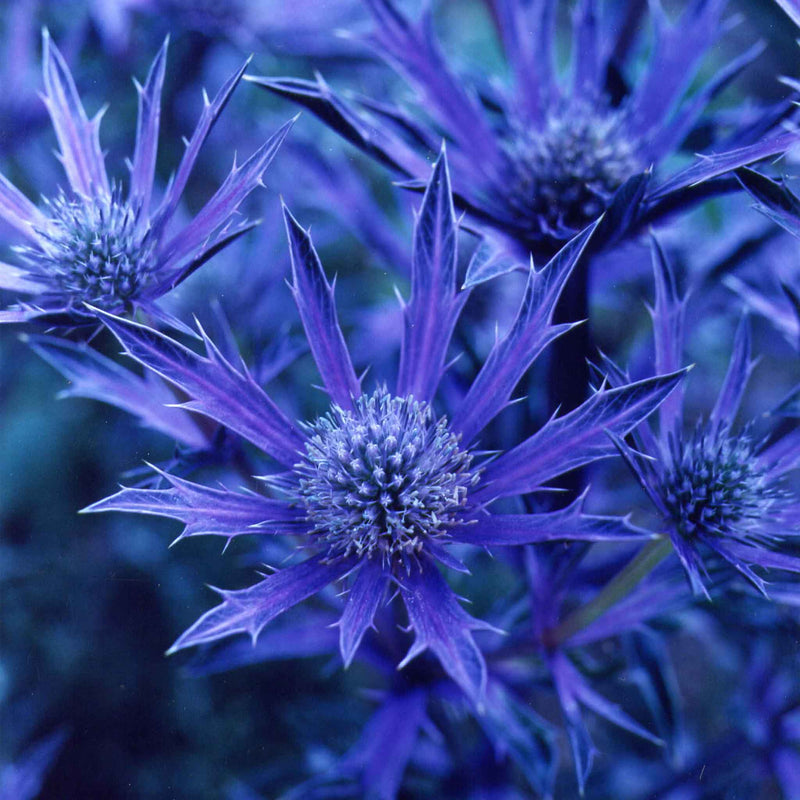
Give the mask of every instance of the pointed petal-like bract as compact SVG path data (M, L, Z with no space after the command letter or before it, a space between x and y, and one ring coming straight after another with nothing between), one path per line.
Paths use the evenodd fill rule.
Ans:
M398 396L412 395L419 400L429 402L434 396L444 367L447 351L455 325L468 293L456 294L456 240L457 230L445 150L443 145L424 195L415 230L412 258L412 284L410 301L404 310L405 322L397 387Z
M563 714L574 762L580 795L584 795L586 781L591 771L596 751L581 713L576 693L575 678L576 673L562 653L557 653L551 661L550 665L555 687ZM578 680L583 681L578 674Z
M292 423L253 380L243 365L240 372L222 356L207 337L203 336L207 356L200 356L172 339L143 325L122 319L98 310L98 314L124 347L126 353L137 361L185 391L191 399L181 406L208 416L239 434L286 466L294 466L303 447L303 437Z
M408 613L409 623L415 634L415 641L400 665L400 669L412 659L427 649L434 653L447 673L464 691L474 704L480 709L484 701L487 675L485 661L470 632L474 629L491 629L489 625L470 616L460 605L457 598L434 565L421 560L419 569L413 568L408 575L403 575L397 579Z
M293 279L292 290L311 351L331 400L345 410L352 410L354 399L361 395L360 384L354 369L339 325L332 286L328 283L322 265L311 240L309 232L303 229L285 206L284 217L288 237Z
M138 417L143 425L161 432L190 447L204 449L210 443L187 411L166 406L175 401L174 395L153 375L141 378L85 344L76 344L65 339L43 336L31 336L26 339L31 348L69 381L69 387L60 393L60 397L80 397L93 399L112 405Z
M448 131L462 147L478 158L490 158L495 152L494 145L495 139L478 103L457 77L453 75L440 51L432 29L430 9L423 10L422 21L415 24L405 17L392 0L366 0L377 25L368 39L380 56L388 61L410 78L429 102L431 112L442 119Z
M225 107L249 63L245 62L222 86L212 102L203 92L203 108L199 120L189 141L174 178L153 220L154 235L157 237L161 235L175 212L195 163L200 149L217 119Z
M775 0L777 3L797 26L800 26L800 2L797 0Z
M399 140L392 139L382 131L378 131L370 127L339 97L334 93L318 74L316 82L292 78L271 78L248 76L247 81L293 101L306 108L350 143L386 166L407 175L414 174L415 168L422 160Z
M141 489L124 487L117 493L86 508L84 512L100 512L115 511L165 517L182 521L185 526L179 539L201 535L218 535L229 539L242 535L265 534L298 534L307 531L302 512L284 503L263 497L259 494L236 492L223 488L211 488L159 471L161 475L170 485L170 489Z
M673 755L683 738L683 719L679 686L665 637L646 628L628 630L624 640L626 658L632 680L638 687L655 721L659 736Z
M706 181L737 169L770 157L779 155L800 144L800 133L793 131L785 131L764 137L758 142L725 152L701 155L697 162L672 177L659 186L648 199L652 201L664 199L668 195L676 193L680 190Z
M336 797L361 797L373 800L396 800L408 762L414 756L420 728L425 724L428 693L420 689L407 692L388 694L382 701L381 706L366 723L358 740L341 759L325 772L310 779L282 796L283 800L319 800Z
M419 730L426 718L427 694L420 690L401 695L390 695L379 709L367 723L358 742L348 753L343 766L354 763L362 765L362 783L364 796L378 800L396 800L405 770L413 754Z
M742 168L736 171L736 176L744 188L758 202L758 208L773 220L800 239L800 200L786 187L753 170Z
M605 699L591 688L583 677L563 653L557 653L549 661L559 699L565 718L576 764L576 768L581 794L584 790L585 781L591 770L595 750L581 716L579 705L585 706L615 725L656 745L664 744L655 736L637 722L615 704Z
M527 493L535 490L554 477L598 459L613 455L614 447L606 431L624 436L653 412L685 375L685 370L677 373L648 379L613 389L602 388L575 410L563 416L552 419L533 435L519 445L503 454L487 466L481 477L481 486L473 495L473 499L486 499Z
M646 74L637 83L629 101L635 134L646 136L653 130L661 128L688 87L708 49L720 35L721 28L719 20L727 0L700 0L689 5L678 20L670 22L659 0L653 0L649 5L655 31L654 51L648 61Z
M39 241L36 231L44 229L47 224L47 219L37 207L4 176L0 174L0 218L13 227L33 242Z
M602 83L605 79L602 68L598 26L596 0L581 0L575 8L573 19L573 39L571 54L573 63L572 72L573 87L572 94L578 96L582 94L594 95L603 89Z
M651 254L655 285L655 301L653 307L649 309L652 318L655 353L655 366L657 374L666 374L680 370L684 341L685 298L680 296L675 275L670 263L658 241L653 237L651 241ZM674 431L682 416L683 402L683 385L678 385L675 389L664 401L659 410L659 420L664 431Z
M546 345L569 327L551 325L556 304L566 281L580 259L595 228L596 223L574 238L539 272L531 270L527 287L519 310L509 332L495 344L460 407L453 416L451 426L462 433L464 442L470 443L478 434L506 405L517 383Z
M660 477L648 456L634 449L628 445L624 438L609 430L605 430L608 436L642 488L659 511L665 517L669 517L669 512L660 494Z
M599 223L594 237L593 246L598 250L602 250L621 239L637 226L647 192L652 176L651 170L646 170L627 179L614 193Z
M195 248L189 261L179 261L171 268L166 268L157 274L157 281L152 284L148 294L155 298L160 297L181 283L217 254L248 232L254 229L260 223L246 219L242 222L225 224L222 229L211 235ZM147 305L148 313L153 314L157 313L152 305ZM177 328L176 323L171 323L171 327Z
M102 152L99 143L99 126L102 112L92 120L88 120L69 70L61 54L45 29L43 33L43 69L45 93L43 97L52 121L61 150L60 156L71 187L77 193L87 198L111 193Z
M557 89L553 52L555 16L553 12L555 4L549 0L539 0L524 6L515 0L492 0L492 10L503 41L504 49L514 73L515 87L515 97L531 118L538 122L542 119Z
M340 647L342 658L346 667L350 665L366 631L373 623L373 618L384 595L388 578L380 563L367 560L359 570L350 591L345 609L338 624L340 629Z
M490 514L477 517L472 524L458 527L451 532L455 540L481 546L512 546L562 540L593 541L639 541L656 536L652 532L633 526L627 517L603 516L583 514L583 506L585 497L581 496L563 509L539 514Z
M657 159L661 154L676 151L691 132L713 99L736 78L764 51L765 45L760 41L725 65L690 98L682 103L673 117L666 125L654 131L647 150L648 158Z
M211 675L255 664L334 654L338 647L338 634L333 626L330 612L321 612L314 609L305 609L301 620L272 625L261 632L255 645L249 640L243 638L233 639L212 649L200 650L184 668L190 676Z
M508 755L522 772L537 795L545 800L552 798L557 771L558 755L555 739L556 733L547 722L536 714L527 703L517 700L511 692L506 690L499 681L490 679L487 684L486 703L486 713L478 716L477 720L484 730L499 755Z
M739 324L734 341L734 346L729 365L721 390L710 417L711 422L719 425L732 423L737 413L747 384L755 363L750 357L750 329L747 317L743 317Z
M603 614L580 630L568 636L564 643L564 647L579 647L591 644L641 628L647 623L655 619L672 615L691 605L695 599L686 590L683 568L676 560L666 562L640 582L629 595L606 610Z
M135 145L131 168L130 203L133 208L145 210L149 208L155 172L160 121L161 98L164 81L167 52L169 37L167 37L151 65L144 87L135 82L138 94L138 113Z
M265 625L288 609L321 590L327 585L339 578L353 566L349 562L341 561L332 564L317 556L274 573L255 585L242 590L216 590L223 597L223 602L200 617L169 649L168 655L188 647L211 642L239 633L247 633L254 642Z
M292 126L294 119L286 123L274 134L241 166L234 165L222 184L189 224L183 228L169 241L164 245L161 255L163 269L167 271L202 246L206 240L232 217L241 203L260 183L264 172L271 162Z

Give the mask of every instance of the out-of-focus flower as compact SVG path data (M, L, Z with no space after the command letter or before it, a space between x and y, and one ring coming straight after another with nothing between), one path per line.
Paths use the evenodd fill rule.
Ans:
M313 81L285 78L251 78L255 83L305 106L352 143L392 169L412 179L420 178L443 130L450 144L457 200L480 223L497 230L536 256L548 256L608 208L619 189L618 211L606 221L603 239L616 239L715 190L699 185L739 166L785 151L796 141L796 135L775 126L791 107L785 102L758 112L743 108L722 131L712 123L713 140L702 160L648 192L645 174L654 166L663 180L662 166L706 122L705 108L763 49L757 44L727 64L693 92L689 91L707 54L720 38L725 0L691 2L678 19L670 22L659 1L649 4L654 36L645 66L637 65L630 39L633 26L602 19L594 0L577 3L572 31L571 70L558 68L556 53L556 0L487 0L509 64L510 84L463 82L444 57L434 32L431 8L427 6L419 23L408 19L393 0L369 0L376 26L366 41L413 85L420 103L414 111L361 96L345 103L319 76ZM638 3L626 3L621 16L637 14Z
M363 392L340 329L331 288L309 237L287 211L285 216L293 265L292 290L313 356L332 404L328 412L305 424L294 424L243 370L228 362L205 335L206 358L147 327L102 313L103 319L133 358L179 387L190 399L186 407L219 421L271 456L284 470L263 480L274 497L212 488L164 474L168 489L127 489L89 508L94 511L118 510L173 517L187 524L183 536L211 533L230 537L251 533L292 535L309 558L280 570L248 589L222 592L223 603L207 613L178 639L171 651L245 632L255 639L269 621L332 582L347 579L351 589L339 624L341 656L349 665L390 584L396 585L416 639L401 665L430 648L444 669L479 707L485 700L486 665L470 631L491 626L465 613L436 564L463 571L465 567L446 545L506 546L557 539L638 540L642 533L625 519L584 514L582 498L553 513L505 514L489 510L494 501L536 491L560 474L614 453L607 431L623 436L645 418L681 381L681 372L598 392L573 412L554 418L515 447L490 459L478 449L478 440L487 425L508 405L512 392L535 358L570 325L552 325L553 309L569 275L584 252L591 230L573 240L540 272L531 271L527 290L509 332L498 340L477 376L448 419L433 408L453 332L470 290L456 290L456 224L445 157L440 156L427 187L415 230L411 296L405 308L399 371L394 391L382 386Z
M0 216L26 238L16 250L18 265L0 263L0 288L30 297L0 312L0 322L22 322L44 316L65 316L72 322L91 319L86 303L116 313L129 313L138 307L159 318L155 302L220 250L251 228L256 223L234 220L239 205L257 185L292 124L288 122L242 165L235 165L221 186L189 223L177 231L168 231L203 143L243 74L246 64L227 80L212 102L205 94L202 113L177 170L160 203L151 212L167 41L156 56L144 86L139 86L139 112L128 196L109 178L99 142L99 126L104 109L91 120L87 117L64 59L45 30L43 45L44 99L56 133L69 186L37 207L4 177L0 175Z
M708 420L698 421L691 432L684 431L683 394L680 387L658 410L659 426L657 434L645 425L635 434L635 449L614 433L609 434L664 521L664 529L696 592L706 593L702 577L705 572L704 557L721 557L764 592L764 581L752 568L771 568L800 572L800 558L776 549L800 533L800 503L785 481L787 473L800 467L800 449L797 432L790 433L768 444L755 438L752 423L739 430L733 425L754 363L750 358L749 326L746 317L739 326L725 380ZM680 365L684 334L684 298L679 295L672 269L655 241L653 251L657 296L652 310L657 371ZM616 379L627 380L621 372Z

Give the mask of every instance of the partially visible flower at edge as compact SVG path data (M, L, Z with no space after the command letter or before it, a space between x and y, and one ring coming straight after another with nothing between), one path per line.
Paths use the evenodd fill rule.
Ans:
M701 185L737 167L784 152L799 141L796 132L781 129L779 123L793 111L787 100L758 110L741 108L733 115L732 132L714 131L713 152L653 187L648 186L651 167L658 168L681 147L702 122L706 107L764 48L758 43L732 60L689 96L688 91L703 59L726 28L720 23L726 0L691 2L676 21L670 21L659 1L648 4L655 34L644 73L629 87L625 85L626 25L603 26L595 0L577 2L572 32L571 71L558 69L554 49L557 2L546 0L527 4L513 0L486 0L509 64L510 86L480 83L465 87L444 56L435 33L431 6L427 4L420 21L408 19L393 0L368 0L376 24L364 41L413 85L419 101L412 114L400 106L357 95L347 102L318 75L315 81L247 76L248 80L306 107L345 139L417 186L443 131L450 145L457 201L482 228L490 228L536 258L549 258L562 244L600 216L619 192L619 200L593 245L595 249L637 231L708 194L735 187L735 183ZM483 269L467 278L475 282L494 276L498 271ZM634 13L636 4L630 3L624 13Z
M800 536L800 500L787 484L786 474L800 467L800 432L795 430L769 443L755 438L751 423L737 431L734 421L755 362L751 361L749 325L746 316L739 325L727 373L715 405L707 420L699 420L690 434L684 431L682 386L678 388L658 409L658 433L646 423L635 432L633 448L614 432L608 432L664 522L664 530L696 593L708 595L702 576L708 575L703 555L722 558L766 595L765 581L752 569L756 567L800 572L800 558L775 548ZM653 258L656 286L655 304L652 309L657 372L680 364L684 337L684 309L686 298L679 295L675 278L663 252L653 240ZM620 371L614 379L627 383L627 376Z
M221 186L187 225L171 235L167 234L201 147L242 76L247 62L229 78L212 101L205 94L200 118L176 172L154 212L150 211L154 183L161 103L168 39L155 58L144 86L136 85L139 96L138 120L128 196L109 179L99 141L99 126L105 108L89 121L65 61L45 30L43 38L44 101L54 126L69 187L37 207L0 174L0 217L25 237L26 243L16 248L19 266L0 262L0 289L31 297L0 312L0 323L25 322L40 317L67 317L71 323L92 319L87 303L117 314L143 309L156 319L163 316L154 303L219 251L254 226L254 221L233 221L239 205L257 185L292 124L285 124L241 166L235 164Z
M552 313L567 278L583 254L592 229L572 241L542 270L530 272L527 290L510 330L497 343L450 419L438 415L432 404L446 366L448 346L470 290L456 289L456 223L444 153L436 163L415 228L411 297L405 309L397 388L363 392L340 329L330 286L308 235L286 210L293 275L292 290L309 344L332 405L330 411L307 424L294 424L244 370L229 363L204 334L207 357L199 356L160 332L100 312L129 355L180 388L190 399L186 407L224 424L270 456L285 470L263 480L273 496L211 488L163 473L168 489L127 489L90 507L90 511L123 511L171 517L185 522L184 536L215 534L228 538L244 534L290 535L310 557L240 591L221 591L224 602L205 614L178 639L169 652L246 632L255 640L267 622L335 581L349 578L349 596L339 624L341 657L349 665L391 583L397 586L416 638L401 666L428 648L479 708L483 702L487 677L484 659L470 631L490 626L466 613L436 566L466 570L446 545L457 542L489 547L555 540L638 540L643 533L624 518L584 514L583 497L553 513L497 514L487 508L497 499L538 491L556 476L615 453L605 430L624 435L651 413L681 380L682 371L615 388L603 387L580 407L550 421L516 447L490 459L475 448L481 431L506 407L517 384L539 354L572 324L553 325Z

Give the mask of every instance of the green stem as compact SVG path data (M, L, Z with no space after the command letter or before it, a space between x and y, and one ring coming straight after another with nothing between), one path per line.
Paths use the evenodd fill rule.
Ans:
M665 558L673 551L669 538L663 538L651 542L644 546L624 568L588 603L575 611L555 629L553 636L555 643L560 644L588 626L613 606L630 594L641 581Z

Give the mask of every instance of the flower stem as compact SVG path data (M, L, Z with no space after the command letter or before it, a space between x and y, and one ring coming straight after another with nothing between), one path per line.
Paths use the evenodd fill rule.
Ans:
M555 629L553 636L556 643L562 643L579 631L587 627L609 609L630 594L641 581L665 558L672 552L672 545L669 538L663 538L651 542L644 546L618 574L614 576L604 588L590 602L576 610Z

